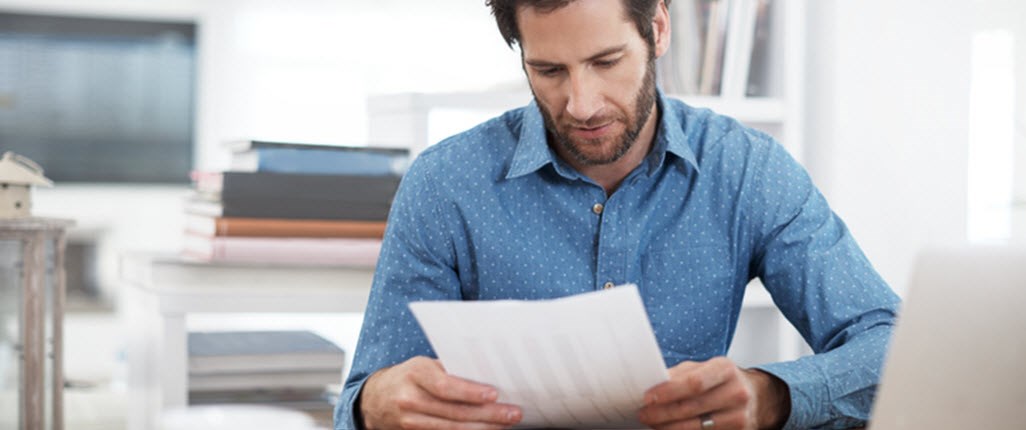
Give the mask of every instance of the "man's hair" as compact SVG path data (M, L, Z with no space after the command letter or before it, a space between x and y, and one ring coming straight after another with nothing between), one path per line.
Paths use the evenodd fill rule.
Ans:
M491 7L494 16L501 34L506 43L512 48L514 43L521 44L521 36L516 18L517 9L523 6L532 8L542 13L547 13L564 7L577 0L486 0L486 5ZM621 0L627 16L635 25L642 38L650 45L654 44L654 35L652 21L659 3L665 2L669 6L671 0Z

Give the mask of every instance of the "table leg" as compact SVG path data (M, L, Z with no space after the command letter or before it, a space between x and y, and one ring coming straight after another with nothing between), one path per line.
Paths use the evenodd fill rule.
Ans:
M179 408L187 406L188 383L187 366L188 357L187 346L187 333L185 315L180 313L161 313L160 336L162 348L159 379L162 395L161 410L155 414L158 418L163 411L174 408Z
M187 406L187 360L185 314L161 312L158 298L139 288L127 285L123 290L124 316L128 331L129 342L127 346L128 382L129 395L128 430L145 430L159 428L160 418L165 410Z
M127 430L145 430L155 428L152 424L153 411L159 402L156 373L160 370L154 367L157 353L158 333L154 326L158 309L154 306L155 300L136 286L124 284L121 289L121 304L122 320L127 333L126 356L128 397L127 418Z

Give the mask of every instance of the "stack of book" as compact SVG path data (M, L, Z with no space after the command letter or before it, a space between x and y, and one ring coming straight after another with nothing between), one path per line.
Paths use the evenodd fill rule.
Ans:
M326 392L327 387L340 385L345 360L344 351L333 343L309 331L241 331L237 332L189 332L188 337L188 384L190 404L209 404L238 403L261 404L310 410L330 408L329 396Z
M719 96L727 97L764 96L767 74L765 58L769 49L771 0L684 0L672 2L670 7L671 21L674 25L670 50L659 61L660 87L673 94Z
M366 266L375 264L380 248L390 207L401 178L409 162L409 151L404 149L315 145L258 141L241 141L227 144L232 153L232 169L222 172L192 172L195 192L186 205L186 232L182 254L192 259L221 262L344 265Z

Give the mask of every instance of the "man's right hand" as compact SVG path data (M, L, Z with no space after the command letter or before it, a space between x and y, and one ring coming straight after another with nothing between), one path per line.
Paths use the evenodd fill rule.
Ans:
M389 429L502 429L518 423L523 416L518 406L497 403L498 393L495 388L448 375L438 361L425 357L415 357L395 366L377 371L369 377L362 389L359 402L364 428L368 430Z

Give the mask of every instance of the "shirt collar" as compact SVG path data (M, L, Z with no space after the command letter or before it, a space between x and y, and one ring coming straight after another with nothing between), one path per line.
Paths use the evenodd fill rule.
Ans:
M652 149L646 161L649 166L648 175L653 174L663 163L667 152L676 156L680 168L685 169L689 164L697 173L699 169L696 155L689 144L689 137L685 132L687 122L693 118L683 114L688 108L681 109L671 106L661 89L657 89L657 102L659 107L660 119Z
M540 169L550 163L555 164L557 157L547 144L546 129L536 100L532 99L528 106L522 109L523 115L521 120L519 137L509 170L506 176L507 180L531 173Z
M518 141L506 179L513 179L536 171L551 163L559 174L570 179L577 179L581 175L560 159L556 153L548 146L546 130L537 101L533 100L524 108ZM698 166L695 154L688 144L683 125L686 118L681 118L681 111L670 107L661 90L657 90L657 101L660 117L652 150L644 163L648 164L648 175L653 174L663 163L667 152L673 154L680 160L690 165L697 171Z

